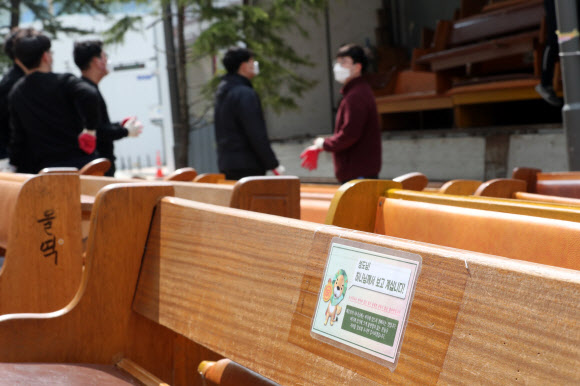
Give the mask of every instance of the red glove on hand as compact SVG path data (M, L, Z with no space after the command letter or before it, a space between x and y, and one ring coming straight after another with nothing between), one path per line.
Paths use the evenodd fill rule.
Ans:
M311 171L317 169L318 157L322 149L318 148L315 146L310 146L303 151L299 157L303 160L301 166Z
M78 141L80 149L84 151L84 152L88 154L92 154L95 151L96 147L96 136L94 135L94 131L91 131L84 129L78 137Z
M121 122L121 126L124 127L127 122L128 121L133 118L135 117L132 116L131 116L124 118Z

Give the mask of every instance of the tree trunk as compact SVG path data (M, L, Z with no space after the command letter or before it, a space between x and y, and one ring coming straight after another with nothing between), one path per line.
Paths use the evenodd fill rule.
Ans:
M17 27L19 26L20 16L20 8L21 0L11 0L10 3L11 7L10 28L12 30Z
M173 150L176 163L176 167L180 167L177 160L178 146L180 139L180 127L179 94L176 59L172 13L171 0L166 0L162 2L163 21L164 25L165 45L168 78L169 92L173 126L174 148Z
M180 113L178 132L176 136L176 168L188 166L189 134L189 108L187 94L188 89L187 85L186 62L186 46L184 33L185 25L185 6L178 3L177 14L177 36L178 40L177 55L177 82L179 97L179 115Z

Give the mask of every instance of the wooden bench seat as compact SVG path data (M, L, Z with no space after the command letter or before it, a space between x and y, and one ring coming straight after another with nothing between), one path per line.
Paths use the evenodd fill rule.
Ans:
M226 357L253 371L280 384L297 384L488 383L508 383L516 377L523 383L577 384L580 378L575 365L580 359L580 272L349 230L174 198L161 197L172 194L172 186L131 185L107 187L97 195L83 284L75 300L60 312L47 315L16 315L0 317L0 362L92 363L109 364L126 357L169 384L188 384L200 382L196 364L212 355ZM423 263L396 371L392 372L376 363L313 339L309 334L316 300L319 296L328 249L334 237L420 254ZM538 355L542 358L544 366L538 366Z
M6 384L17 385L24 385L43 384L55 386L80 385L106 385L110 386L123 385L140 385L144 384L129 374L115 366L109 365L81 364L34 364L20 363L14 364L4 363L0 363L0 372L2 375L2 382Z

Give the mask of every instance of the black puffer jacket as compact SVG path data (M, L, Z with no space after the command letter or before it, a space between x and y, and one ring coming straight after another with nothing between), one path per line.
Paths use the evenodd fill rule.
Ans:
M222 79L216 92L214 117L218 156L218 166L220 171L261 168L265 171L275 169L279 164L271 148L264 120L260 99L247 78L237 74L227 74Z

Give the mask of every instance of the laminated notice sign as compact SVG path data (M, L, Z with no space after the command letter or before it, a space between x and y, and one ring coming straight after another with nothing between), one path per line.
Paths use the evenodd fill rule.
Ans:
M320 293L315 311L310 334L315 338L383 365L394 371L396 366L422 262L421 256L414 254L337 238L334 238L331 244Z

